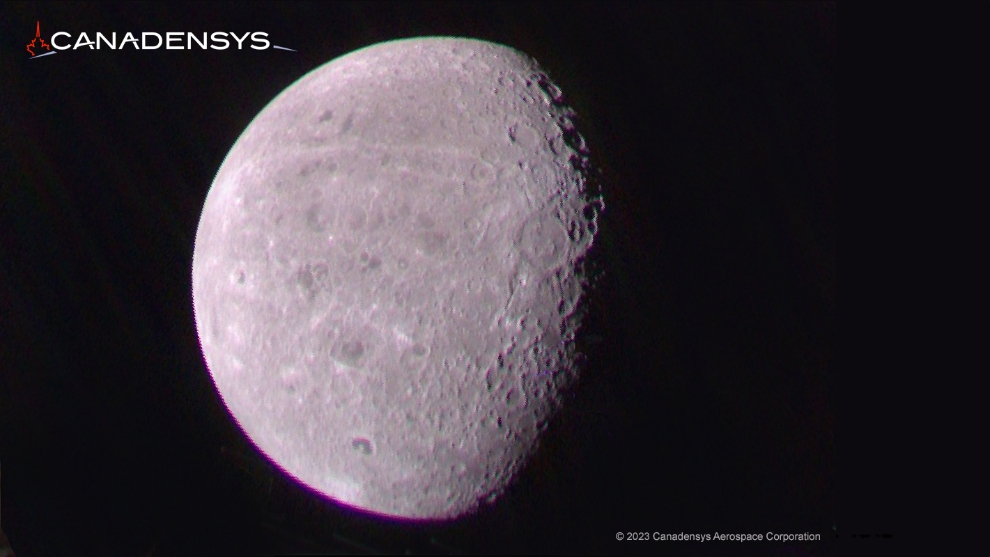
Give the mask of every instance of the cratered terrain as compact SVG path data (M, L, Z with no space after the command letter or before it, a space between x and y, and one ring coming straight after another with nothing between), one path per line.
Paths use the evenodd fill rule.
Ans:
M411 519L447 519L465 515L502 493L527 459L578 373L574 344L589 284L582 267L594 240L601 198L589 183L589 153L559 88L531 57L502 45L459 38L422 38L375 44L324 64L284 90L249 125L225 158L206 199L196 236L192 274L195 316L203 353L216 386L233 417L258 448L280 468L321 495L368 512Z

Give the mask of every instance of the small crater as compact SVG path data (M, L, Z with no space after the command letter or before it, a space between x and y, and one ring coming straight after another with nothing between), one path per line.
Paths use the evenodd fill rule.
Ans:
M521 398L519 393L515 388L507 390L509 391L506 393L505 400L506 404L510 407L514 407L520 402Z
M237 275L237 279L236 279L238 284L244 284L246 280L246 275L245 271L241 270L240 270Z
M365 346L360 340L350 340L343 343L341 347L341 355L348 363L356 364L365 353Z
M597 217L597 212L593 204L589 204L584 207L583 211L583 215L585 219L589 222L593 220Z
M313 204L305 211L305 219L306 227L312 231L317 232L323 232L326 228L326 224L325 219L321 212L321 208L319 204Z
M510 140L515 144L525 149L530 150L534 149L540 146L545 141L541 133L527 125L520 124L509 129Z
M319 118L319 123L325 123L330 121L333 117L333 111L328 109L323 112Z
M562 138L565 144L574 151L578 153L587 154L588 148L586 141L580 133L575 130L571 129L569 130L563 130Z
M402 368L410 372L415 372L423 369L427 362L426 356L429 352L429 348L418 342L413 345L403 348L399 359L399 363ZM410 391L409 395L413 394Z
M319 281L326 279L329 273L329 266L323 262L319 262L313 266L311 271L314 278Z
M360 262L364 265L364 270L374 270L380 268L382 264L382 261L380 257L376 255L372 255L365 251L362 251L359 257Z
M484 148L480 151L479 156L482 162L492 165L493 167L499 163L501 159L500 153L500 149L493 146Z
M300 384L303 379L302 374L295 368L285 368L281 370L280 375L281 384L285 391L291 394L294 394L300 390Z
M563 104L563 95L561 90L553 83L548 80L550 79L546 79L539 82L542 90L546 95L549 101L553 104Z
M305 178L319 172L333 173L340 167L335 161L329 160L317 160L306 164L298 171L298 175Z
M364 455L368 455L372 454L372 445L370 440L366 438L360 437L356 437L351 440L351 445L354 450Z
M577 221L571 221L567 223L567 231L569 240L573 243L576 244L580 243L583 239L585 230Z
M575 155L571 155L568 159L569 164L573 170L581 172L586 170L588 167L588 161L587 157L584 157Z
M478 162L472 166L470 173L472 180L480 184L487 184L494 180L495 176L495 171L491 164L484 162Z
M501 384L501 378L498 373L494 368L491 368L487 371L485 380L486 386L487 391L490 393L494 392Z
M426 230L421 232L418 236L419 243L422 250L426 253L432 255L438 255L445 249L449 238L447 233L435 230Z
M464 221L464 227L466 231L472 234L476 234L481 231L482 227L482 221L476 217L471 217Z
M314 278L311 272L309 265L307 265L297 270L296 279L297 283L307 290L311 290L314 285Z
M339 133L342 135L347 133L351 130L353 123L353 113L349 113L342 125Z
M528 219L518 231L513 244L520 250L520 255L529 263L537 268L552 268L560 259L564 255L565 247L566 230L554 220L544 215L537 214Z

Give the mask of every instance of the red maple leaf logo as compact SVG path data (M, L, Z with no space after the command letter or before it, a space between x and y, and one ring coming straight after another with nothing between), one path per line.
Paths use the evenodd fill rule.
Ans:
M40 37L40 20L36 25L36 35L34 39L26 46L28 52L33 56L36 54L33 49L36 45L49 51L51 46ZM36 44L40 41L40 45Z

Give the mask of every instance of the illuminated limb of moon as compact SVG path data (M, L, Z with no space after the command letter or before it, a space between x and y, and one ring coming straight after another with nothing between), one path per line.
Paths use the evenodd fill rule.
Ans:
M255 118L228 154L206 199L196 238L192 276L196 322L209 371L230 412L253 442L282 469L322 495L370 512L403 518L434 519L460 517L501 493L536 446L541 432L557 408L560 390L575 378L573 340L579 324L575 317L585 288L579 265L594 240L594 206L582 165L588 154L558 89L532 58L504 46L467 39L429 38L389 42L359 50L316 69L285 90Z

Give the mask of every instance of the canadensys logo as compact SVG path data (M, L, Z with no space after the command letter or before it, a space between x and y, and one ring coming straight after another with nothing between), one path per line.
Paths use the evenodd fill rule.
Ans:
M209 32L141 32L137 33L125 32L119 38L117 32L95 32L92 37L86 31L75 34L64 31L55 32L47 42L41 37L40 20L36 25L36 35L26 47L32 59L55 54L59 51L85 49L94 50L123 50L127 49L144 50L154 50L162 48L166 50L210 50L245 49L262 50L273 49L294 52L296 50L272 44L268 39L268 33L261 31L239 33L219 31Z
M40 21L36 23L36 33L35 38L30 41L26 46L27 50L31 55L31 57L40 56L45 56L49 54L55 54L55 52L50 52L50 46L40 35ZM49 52L41 53L41 49L44 49ZM38 52L35 51L37 48Z

